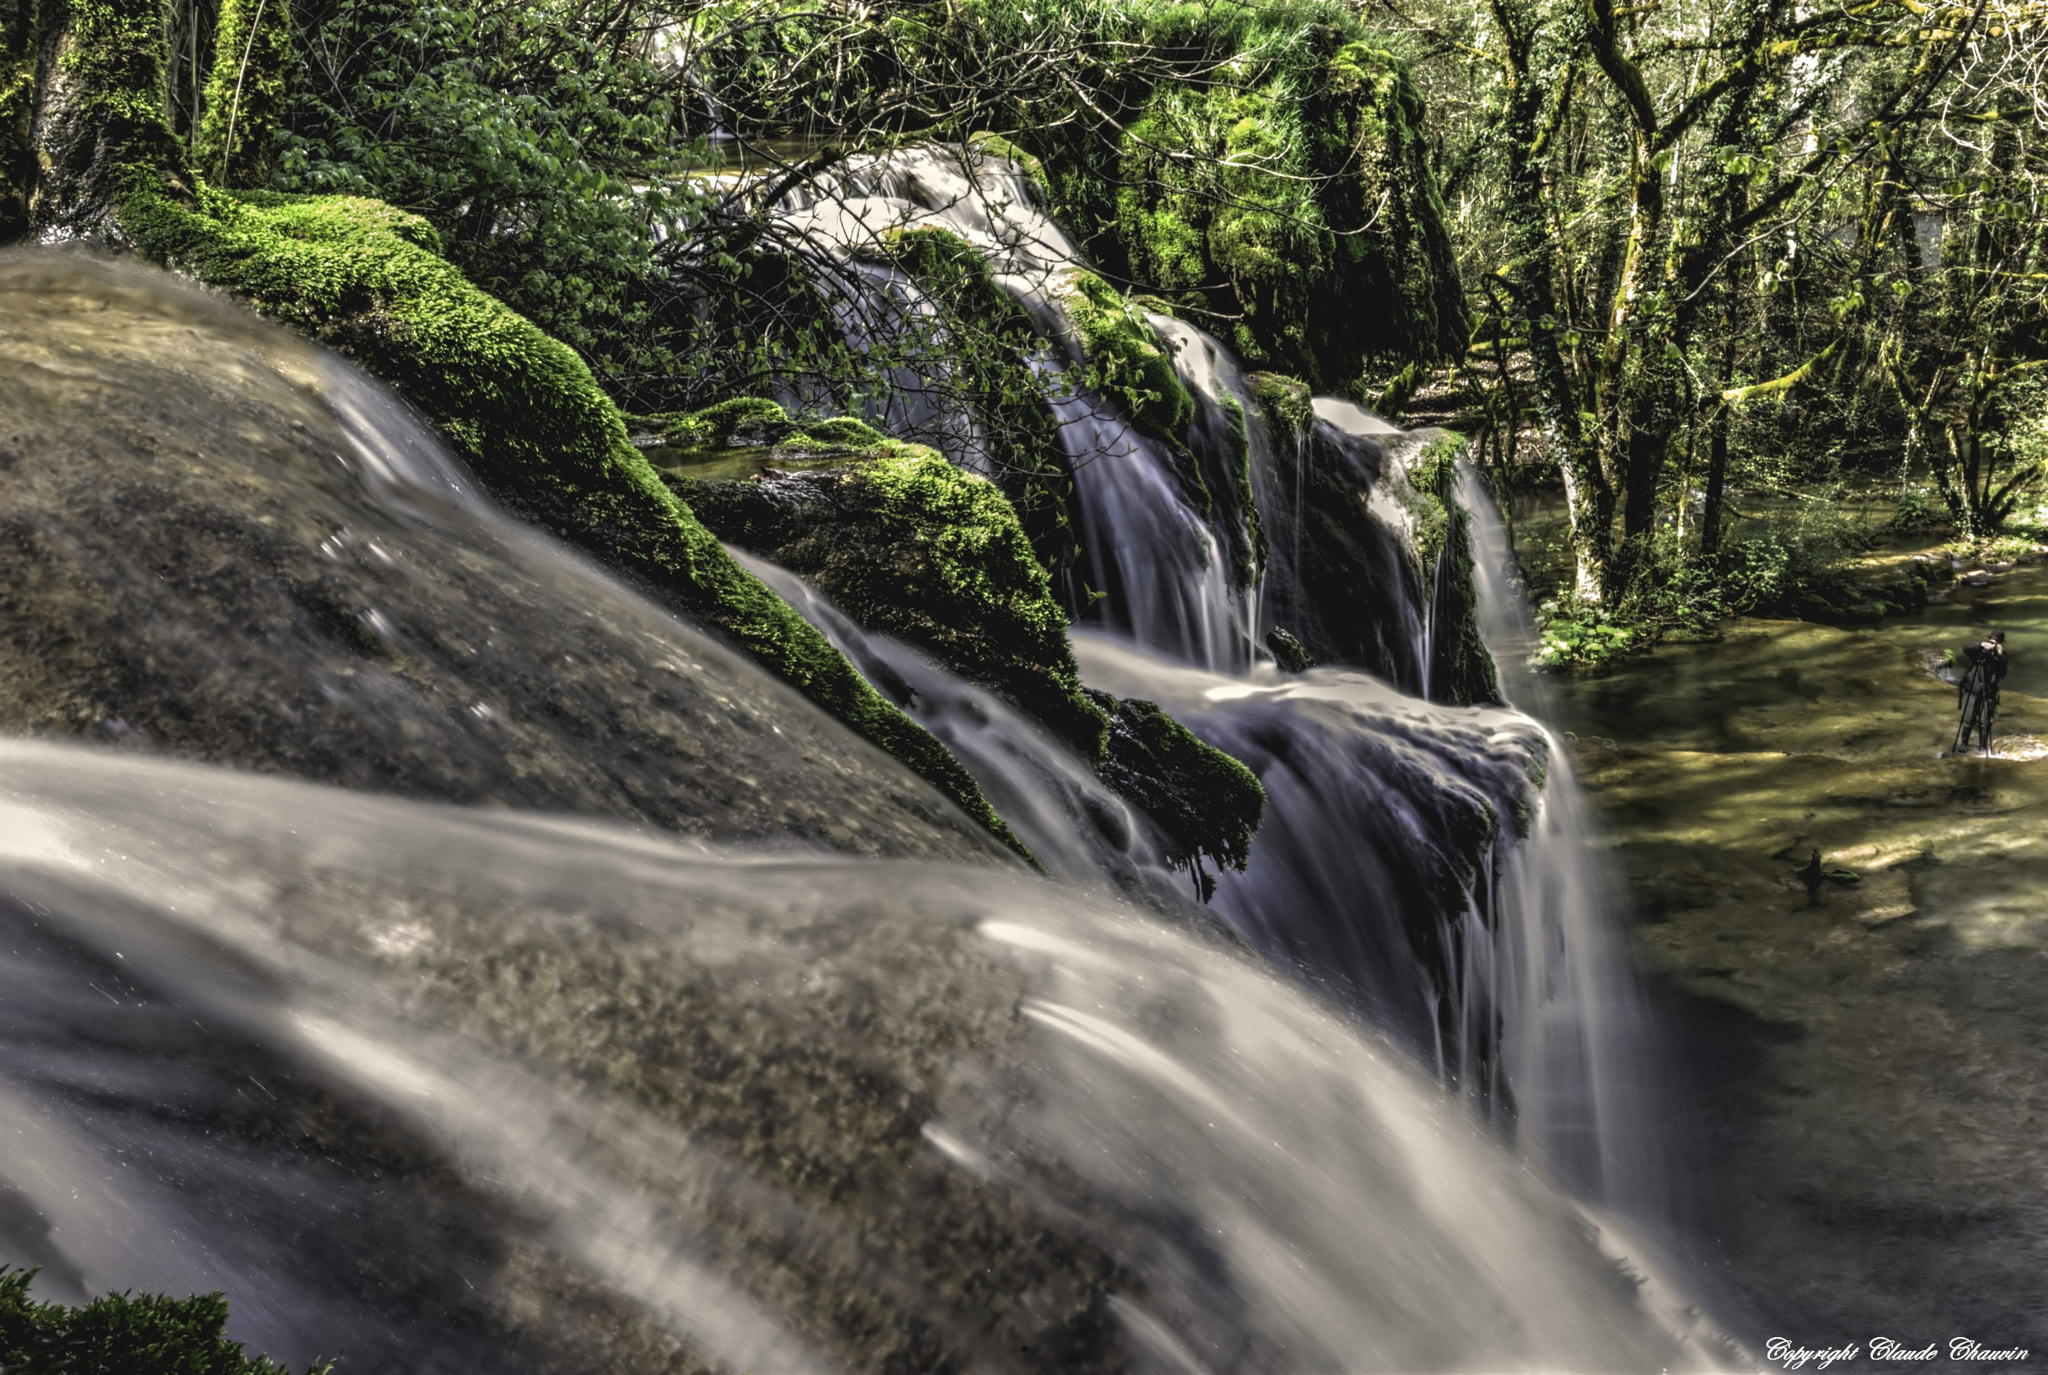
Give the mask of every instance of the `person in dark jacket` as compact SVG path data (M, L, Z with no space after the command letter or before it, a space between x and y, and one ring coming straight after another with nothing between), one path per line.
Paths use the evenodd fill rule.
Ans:
M1963 658L1967 666L1958 684L1959 725L1955 753L1971 748L1974 737L1976 747L1989 753L1992 727L1998 709L2000 686L2009 668L2004 631L1992 631L1985 639L1964 649Z

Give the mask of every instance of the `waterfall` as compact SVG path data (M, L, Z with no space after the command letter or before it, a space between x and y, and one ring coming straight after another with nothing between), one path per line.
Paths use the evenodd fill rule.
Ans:
M893 229L939 225L977 247L999 283L1030 310L1050 344L1042 366L1076 482L1087 562L1105 605L1081 623L1115 635L1076 634L1076 653L1091 687L1159 701L1206 741L1247 763L1266 785L1270 805L1245 874L1224 874L1213 905L1242 941L1398 1036L1446 1082L1470 1094L1584 1195L1651 1212L1660 1193L1632 1046L1647 1039L1586 850L1584 814L1561 745L1521 712L1447 709L1428 703L1430 589L1416 581L1406 464L1423 440L1341 398L1314 397L1308 430L1277 446L1230 350L1187 321L1147 314L1199 410L1190 438L1206 471L1243 466L1265 535L1267 562L1237 587L1216 530L1190 505L1171 453L1104 398L1057 386L1072 333L1061 302L1080 255L1038 204L1026 173L1010 160L951 148L915 147L855 158L781 206L787 224L822 248L854 258ZM1073 820L1110 815L1081 766L1031 727L901 647L885 648L809 597L805 609L881 686L963 756L991 796L1007 796L1057 871L1133 891L1160 886L1146 865L1103 840L1129 832ZM1482 622L1517 707L1537 708L1503 567L1497 517L1467 476L1458 497L1472 514ZM1376 676L1334 668L1284 678L1256 662L1262 629L1312 626ZM1338 506L1355 507L1341 533L1351 561L1341 573L1323 563L1316 521ZM896 310L916 310L917 288L891 269L859 269ZM1482 849L1497 834L1485 871L1472 871L1459 848Z
M1505 948L1499 975L1506 1030L1503 1038L1521 1112L1522 1138L1584 1197L1597 1198L1654 1225L1669 1206L1652 1091L1656 1032L1616 937L1619 927L1600 867L1591 854L1592 830L1564 742L1548 731L1550 765L1530 843L1509 855L1500 889ZM1470 464L1458 465L1455 495L1468 516L1481 626L1508 701L1540 717L1548 705L1530 662L1536 642L1533 617L1520 585L1512 548L1491 492Z
M1714 1355L1648 1311L1565 1202L1512 1162L1382 1044L1244 961L1118 906L997 868L765 857L598 823L441 807L68 746L0 744L0 1094L1 1255L41 1261L55 1291L227 1289L236 1334L295 1364L322 1353L357 1369L667 1369L677 1342L714 1367L785 1371L960 1362L1049 1371L1125 1353L1136 1370L1658 1369L1710 1364Z
M290 704L309 753L448 756L477 775L460 808L79 746L0 740L0 1263L40 1264L39 1295L224 1289L238 1338L295 1364L338 1354L350 1369L559 1370L988 1368L1278 1371L1712 1368L1730 1357L1613 1222L1526 1168L1471 1108L1493 1114L1585 1197L1624 1204L1633 1108L1613 1042L1627 1034L1559 750L1522 712L1423 702L1399 665L1421 629L1408 602L1371 622L1393 671L1283 674L1248 651L1263 605L1168 472L1172 458L1100 400L1074 399L1072 450L1123 605L1074 645L1092 686L1154 700L1262 774L1272 803L1246 873L1223 875L1213 912L1261 961L1227 947L1163 865L1152 825L1007 705L846 618L779 569L756 567L961 758L1059 882L1025 874L968 827L913 778L716 640L497 509L404 407L321 352L302 345L266 364L298 389L236 412L275 376L237 352L206 385L224 491L239 453L313 537L275 540L252 572L222 537L207 595L309 562L397 664L363 686L354 649ZM1057 306L1027 284L1074 261L1049 221L1017 236L916 158L851 170L820 223L867 197L943 207L1057 329ZM1349 472L1381 557L1401 548L1400 471L1365 413L1322 401L1295 473ZM1241 406L1254 489L1290 480L1225 349L1189 326L1155 317L1211 431ZM219 694L314 644L281 632L234 641L201 680ZM567 741L585 769L558 793L522 791ZM1304 550L1304 506L1273 537ZM460 599L419 595L435 578L459 579ZM884 193L908 166L919 198Z
M1073 750L995 695L959 679L917 651L886 636L865 631L799 577L763 559L734 548L733 556L810 620L883 693L940 740L966 766L990 802L1051 874L1075 884L1119 893L1162 911L1190 917L1186 882L1167 861L1169 849L1151 821L1111 791Z
M1043 377L1078 494L1086 567L1105 599L1098 614L1142 643L1207 667L1233 668L1251 661L1250 615L1244 594L1235 588L1215 531L1189 501L1169 445L1140 431L1116 404L1073 384L1067 377L1080 352L1063 300L1084 263L1065 233L1037 206L1025 172L1007 159L945 147L919 146L855 158L785 199L779 208L785 228L822 251L846 258L872 294L846 315L886 320L920 311L918 289L894 270L859 261L893 230L937 227L956 235L982 252L996 284L1017 299L1038 323L1049 347L1032 363ZM970 471L982 468L956 420L935 426L922 411L884 411L875 417L898 433L933 444ZM1215 342L1177 321L1151 315L1150 322L1173 342ZM1184 378L1204 386L1186 347L1175 358ZM903 379L906 395L925 396L936 390L928 380ZM1213 407L1221 393L1211 384L1197 395Z

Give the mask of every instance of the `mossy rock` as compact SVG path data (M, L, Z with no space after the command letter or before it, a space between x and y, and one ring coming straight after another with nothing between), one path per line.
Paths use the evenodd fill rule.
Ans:
M1066 622L1012 507L997 486L921 446L889 445L880 453L828 471L771 474L741 482L703 482L672 471L663 476L719 536L802 575L863 627L917 645L959 675L1003 695L1092 759L1101 756L1109 721L1083 694L1065 634Z
M148 749L182 759L424 801L604 818L723 844L797 846L859 855L988 860L996 849L985 830L904 767L822 711L766 666L519 523L488 513L420 519L347 474L359 451L421 439L400 416L379 412L396 401L313 344L154 266L60 249L20 248L0 253L0 731Z
M1131 302L1099 276L1085 271L1075 273L1065 295L1068 313L1079 339L1091 386L1121 404L1134 425L1147 434L1173 444L1184 444L1188 426L1194 416L1194 400L1177 377L1171 357L1155 332Z
M868 257L902 272L948 320L954 377L977 422L981 452L970 456L972 466L990 476L1009 498L1038 557L1048 569L1064 569L1080 557L1073 476L1056 417L1034 365L1043 345L1032 315L994 280L986 257L971 244L939 226L892 230L866 249ZM978 146L994 156L999 140L981 139ZM1020 150L1001 144L1001 156L1027 158Z
M1250 770L1238 760L1198 739L1154 702L1089 690L1089 695L1111 718L1108 752L1097 769L1105 781L1149 815L1175 847L1174 861L1194 873L1205 901L1213 892L1213 880L1202 867L1205 858L1220 868L1245 869L1266 802L1265 790Z
M424 220L374 200L211 190L193 173L165 118L167 26L158 0L97 0L65 6L48 27L60 53L61 96L39 115L34 158L36 216L48 230L133 247L156 263L184 271L358 359L439 425L495 495L646 582L682 609L709 622L854 730L914 769L1020 854L1026 853L957 760L862 678L814 627L735 564L630 443L622 416L574 351L469 282L442 254L438 233ZM237 62L278 57L277 32L251 11ZM238 143L223 132L223 159L232 163Z
M218 1292L177 1299L158 1295L125 1293L100 1296L81 1306L37 1303L27 1294L36 1271L0 1267L0 1371L37 1375L47 1372L119 1372L123 1375L285 1375L285 1369L261 1356L245 1356L243 1346L224 1335L229 1306Z
M1246 375L1246 380L1277 442L1298 442L1305 439L1314 422L1313 397L1310 387L1298 378L1283 374L1254 372Z
M474 286L438 253L438 235L424 220L370 199L208 191L190 201L152 178L139 176L117 206L118 228L145 256L216 286L360 361L437 423L496 496L654 586L680 608L712 624L854 729L915 769L1008 843L1022 850L964 769L938 742L877 693L813 627L737 565L631 444L623 417L573 351Z
M1051 202L1051 191L1043 165L1038 158L1010 138L994 132L986 131L970 135L967 146L986 157L1008 159L1016 164L1041 207Z
M845 416L793 420L778 402L743 396L692 411L628 418L635 447L710 454L741 448L769 447L794 453L816 452L852 454L877 451L889 443L887 437L863 420Z

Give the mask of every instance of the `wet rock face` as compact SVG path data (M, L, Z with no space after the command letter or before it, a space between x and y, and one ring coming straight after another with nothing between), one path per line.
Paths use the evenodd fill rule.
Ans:
M1330 422L1312 422L1295 432L1279 431L1279 442L1295 451L1277 464L1282 508L1298 513L1298 527L1275 536L1278 575L1267 589L1268 615L1294 638L1310 663L1359 665L1412 693L1423 687L1425 645L1419 610L1428 599L1397 488L1406 488L1399 466L1373 436L1348 433Z
M747 660L611 580L552 541L477 504L446 503L377 483L362 425L402 444L427 442L408 416L330 356L145 268L26 249L0 257L0 727L151 748L202 760L432 799L611 815L716 839L812 842L855 853L969 858L995 854L989 839L926 785ZM338 389L380 415L345 426L331 404Z

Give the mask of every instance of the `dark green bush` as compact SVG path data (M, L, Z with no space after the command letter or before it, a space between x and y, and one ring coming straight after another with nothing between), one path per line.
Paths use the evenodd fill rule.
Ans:
M242 1345L224 1336L229 1305L219 1292L176 1299L164 1296L126 1293L101 1296L80 1307L39 1303L28 1297L35 1271L0 1268L0 1371L8 1375L288 1375L286 1369L261 1356L245 1356ZM312 1372L330 1372L331 1365L315 1364Z

